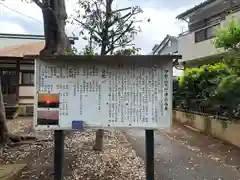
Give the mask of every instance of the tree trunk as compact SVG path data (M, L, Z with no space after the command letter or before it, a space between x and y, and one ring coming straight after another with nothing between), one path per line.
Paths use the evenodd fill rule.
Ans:
M70 42L65 32L65 27L67 16L66 12L65 1L63 0L49 0L49 2L45 1L45 2L42 9L44 24L45 44L45 45L44 49L39 53L42 55L63 55L66 51L71 50Z
M7 142L8 140L8 131L6 118L5 109L3 97L1 85L1 82L0 85L0 143L1 145Z
M70 42L65 32L65 27L67 16L65 4L65 0L46 0L43 8L42 9L44 24L45 45L44 49L39 53L42 55L63 55L67 53L67 51L71 51L71 47ZM54 133L54 147L55 145L54 152L54 179L62 179L64 156L63 157L64 147L64 138L65 134L63 130L55 130Z
M58 5L58 9L54 10L57 12L57 16L59 21L59 29L60 29L58 38L57 43L57 47L59 55L60 54L64 54L66 50L71 50L71 47L70 42L65 32L65 28L67 17L65 2L65 0L55 0L56 5L57 4L56 8Z
M107 55L106 54L106 50L107 46L109 43L108 28L109 30L109 21L111 17L111 7L113 0L106 0L106 17L103 32L102 44L101 51L101 56ZM96 132L95 143L93 147L93 150L98 151L102 151L103 149L103 144L104 130L102 129L98 129Z
M46 55L53 54L51 55L60 54L64 54L66 49L67 50L71 50L71 47L70 42L65 32L65 22L67 18L65 3L65 0L47 0L42 3L38 0L34 0L34 1L42 10L44 23L45 45L44 49L39 53L42 55ZM17 142L25 139L24 137L13 135L8 131L6 118L5 109L2 91L1 84L0 82L0 145L4 144L4 143L8 142L9 139L13 141L13 142ZM29 137L31 138L29 139L35 139L33 138Z
M109 31L109 23L111 16L111 7L113 0L106 0L106 17L103 30L102 29L103 38L102 36L101 51L101 55L106 55L106 50L107 46L109 43L109 35L108 37Z

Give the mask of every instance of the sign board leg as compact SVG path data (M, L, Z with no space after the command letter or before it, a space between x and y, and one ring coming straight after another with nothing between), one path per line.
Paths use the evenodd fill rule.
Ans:
M146 180L154 180L154 130L145 130L145 142L146 140L145 144L146 148L145 147L146 151Z
M64 157L64 131L62 130L55 130L54 133L54 180L62 180L63 178L63 173Z

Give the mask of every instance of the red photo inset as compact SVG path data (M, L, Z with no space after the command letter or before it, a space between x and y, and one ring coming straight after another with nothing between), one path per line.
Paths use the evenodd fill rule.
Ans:
M38 107L41 108L59 108L59 94L42 93L41 93L39 93L38 96Z
M37 113L37 125L59 125L59 111L54 111L42 110L38 110Z

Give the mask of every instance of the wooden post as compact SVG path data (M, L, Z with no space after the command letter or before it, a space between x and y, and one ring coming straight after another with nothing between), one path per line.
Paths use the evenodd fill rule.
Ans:
M145 130L145 142L146 140L145 144L146 148L145 147L146 151L146 180L154 180L154 130Z

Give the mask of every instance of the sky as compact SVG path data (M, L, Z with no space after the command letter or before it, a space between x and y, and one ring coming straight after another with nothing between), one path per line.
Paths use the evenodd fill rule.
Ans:
M171 35L176 36L180 33L186 30L186 23L182 21L177 20L175 17L186 10L191 8L196 5L202 2L204 0L115 0L115 6L119 8L131 6L138 5L143 9L143 13L138 16L144 21L140 24L142 32L138 34L135 38L134 42L136 46L142 49L142 54L149 54L154 45L155 44L159 44L164 38L167 34ZM33 3L22 2L22 0L0 0L0 21L0 33L7 33L30 34L43 34L42 14L41 10L38 6ZM76 6L76 0L65 0L66 4L67 12L68 16L72 15ZM71 36L74 31L75 35L78 31L77 26L67 25L66 30L67 34ZM76 44L77 48L81 49L87 43L80 39ZM150 22L146 21L150 18Z

